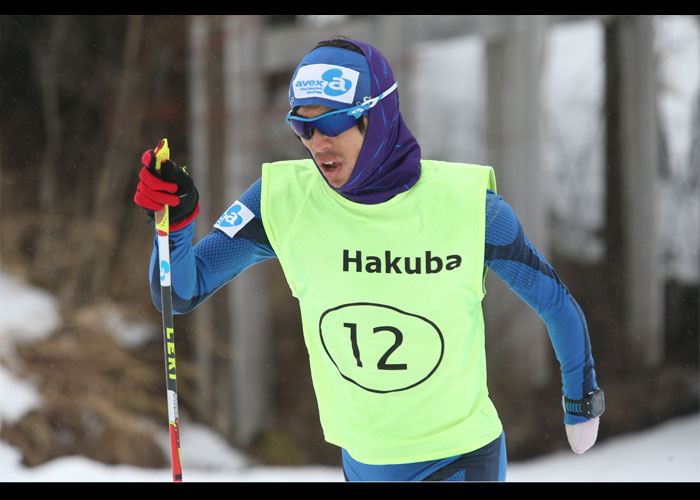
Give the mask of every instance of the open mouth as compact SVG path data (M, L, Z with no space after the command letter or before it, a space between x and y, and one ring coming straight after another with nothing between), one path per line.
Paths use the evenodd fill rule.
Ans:
M321 166L324 171L329 172L334 172L339 168L340 168L341 164L337 162L329 161L331 162L325 162L321 163Z

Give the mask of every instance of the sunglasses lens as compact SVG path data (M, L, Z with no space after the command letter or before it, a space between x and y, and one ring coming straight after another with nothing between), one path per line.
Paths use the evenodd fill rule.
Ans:
M289 122L294 132L302 138L307 140L311 138L313 133L313 129L316 129L324 135L330 137L334 137L344 132L352 127L356 124L356 118L343 113L336 113L332 114L322 115L317 119L312 121L303 121L296 119L291 115Z
M337 136L356 125L356 118L342 113L319 118L316 122L316 128L325 135L331 137Z
M307 140L311 138L313 130L312 122L306 122L298 120L291 118L289 121L291 127L295 134L302 138Z

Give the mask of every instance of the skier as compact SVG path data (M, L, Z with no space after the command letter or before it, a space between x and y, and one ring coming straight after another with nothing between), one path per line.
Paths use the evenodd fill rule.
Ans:
M421 159L420 146L405 124L399 109L398 89L390 65L376 48L356 40L335 39L320 43L303 58L290 81L288 123L310 155L308 159L265 163L260 178L218 218L210 233L193 247L194 220L199 211L199 194L188 172L168 159L155 174L153 150L144 152L135 202L151 215L169 204L173 307L177 314L186 314L250 266L271 258L278 258L292 294L298 299L324 439L340 447L346 480L396 481L505 481L506 449L503 427L487 391L482 307L486 270L490 269L539 314L545 324L562 371L562 401L566 434L574 452L583 453L595 443L603 407L603 392L598 388L585 316L554 270L530 243L514 211L497 193L493 168ZM151 297L160 310L157 239L150 265Z

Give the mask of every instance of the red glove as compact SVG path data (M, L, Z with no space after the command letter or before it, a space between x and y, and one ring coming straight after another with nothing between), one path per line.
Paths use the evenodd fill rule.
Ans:
M142 157L142 166L139 176L140 180L134 199L135 203L145 209L150 217L154 217L155 212L163 209L165 205L169 205L170 232L183 228L198 215L200 207L198 193L193 181L185 167L180 167L170 160L162 161L160 175L155 170L155 156L153 150L147 150Z

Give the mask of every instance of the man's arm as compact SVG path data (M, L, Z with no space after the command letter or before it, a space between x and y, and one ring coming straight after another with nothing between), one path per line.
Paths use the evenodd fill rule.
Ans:
M193 247L192 243L194 235L194 220L182 228L170 234L170 245L173 303L173 309L178 314L190 312L224 285L232 280L250 266L276 256L269 243L262 224L260 210L260 179L247 189L244 193L219 219L212 230ZM151 259L150 271L151 295L156 308L161 310L156 239ZM250 214L246 218L240 214Z
M586 319L579 305L554 270L528 239L518 218L511 206L493 192L488 192L486 206L486 235L485 264L501 279L526 303L540 316L545 324L562 372L563 395L569 399L580 400L592 391L598 388ZM564 422L568 425L589 422L590 418L565 413Z

